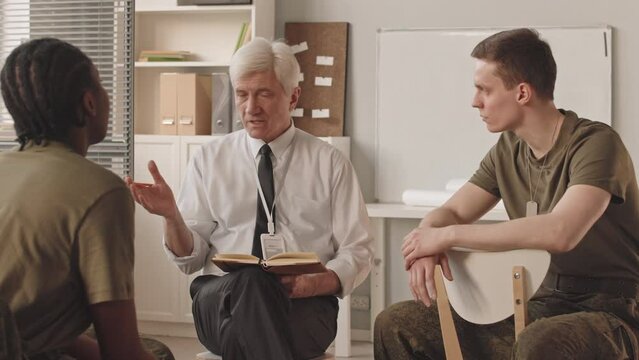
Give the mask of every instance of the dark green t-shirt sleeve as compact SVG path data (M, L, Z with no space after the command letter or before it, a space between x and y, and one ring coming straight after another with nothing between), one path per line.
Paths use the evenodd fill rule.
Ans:
M469 182L476 185L497 197L501 198L496 175L496 164L498 144L495 144L485 156L481 162L478 168L470 179Z
M627 188L630 184L634 170L630 157L618 134L611 129L602 125L592 130L592 134L584 137L580 144L576 147L570 163L570 180L567 187L579 184L595 186L607 191L612 195L612 203L622 204L625 200Z
M88 211L78 231L77 243L78 241L79 269L89 304L95 304L100 302L133 299L134 235L134 204L128 189L123 185L101 196Z

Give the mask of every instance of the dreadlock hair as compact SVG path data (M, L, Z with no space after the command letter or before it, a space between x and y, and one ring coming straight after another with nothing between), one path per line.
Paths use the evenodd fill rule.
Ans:
M89 89L96 89L97 85L92 73L94 66L89 57L76 47L66 42L52 38L41 38L24 43L13 50L7 58L0 74L0 88L5 105L14 120L14 126L21 151L31 139L38 145L47 140L67 141L71 127L82 127L86 124L80 108L84 92Z

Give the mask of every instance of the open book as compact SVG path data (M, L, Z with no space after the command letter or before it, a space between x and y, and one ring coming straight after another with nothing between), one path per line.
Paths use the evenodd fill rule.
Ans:
M275 274L284 275L291 275L315 273L319 273L327 271L315 253L309 252L292 252L288 253L284 252L274 256L266 260L259 259L259 258L249 254L217 254L210 260L222 270L226 272L231 272L246 266L261 266L264 270Z

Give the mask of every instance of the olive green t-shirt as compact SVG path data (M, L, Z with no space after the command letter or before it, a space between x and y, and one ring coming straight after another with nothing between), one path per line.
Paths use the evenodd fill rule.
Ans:
M574 112L561 110L566 115L555 144L544 158L535 159L527 144L511 132L505 132L485 157L470 182L503 199L509 217L514 220L525 216L526 204L533 192L540 214L551 212L570 186L580 184L592 185L605 190L612 195L611 201L604 213L575 248L569 252L552 255L549 272L558 274L604 278L619 278L639 281L639 206L638 189L632 161L618 134L610 127L602 123L579 118ZM530 175L527 166L527 157L530 162Z
M0 268L0 297L8 303L14 314L26 355L49 351L63 346L87 329L91 322L88 305L108 301L133 299L133 272L134 205L126 184L113 173L73 152L62 143L50 142L47 146L29 145L23 150L0 153Z

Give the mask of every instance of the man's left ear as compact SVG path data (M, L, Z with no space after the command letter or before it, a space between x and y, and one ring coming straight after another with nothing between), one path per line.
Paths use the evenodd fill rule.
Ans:
M85 91L82 97L82 106L83 112L87 115L94 117L97 116L97 103L96 98L91 90L85 90Z
M530 102L532 97L532 89L529 83L521 83L517 85L517 101L520 105L524 105Z
M296 107L298 101L301 94L301 87L295 87L292 92L290 99L289 107L289 111L293 111Z

